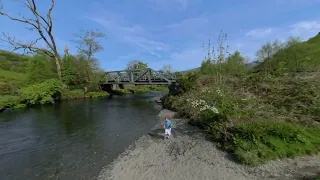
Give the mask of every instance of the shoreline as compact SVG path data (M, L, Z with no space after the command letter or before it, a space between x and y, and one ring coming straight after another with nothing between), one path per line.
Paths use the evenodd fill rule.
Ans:
M202 130L188 124L186 119L179 118L175 112L164 109L159 114L157 118L157 124L146 134L141 137L132 144L110 164L102 169L98 177L99 180L128 180L132 179L147 180L151 179L162 180L174 179L177 180L193 180L197 179L202 180L206 179L215 180L224 180L271 179L298 179L312 177L320 173L320 155L299 157L294 159L287 159L274 161L255 167L251 167L237 163L229 153L222 151L218 149L216 143L212 142L207 134ZM163 130L160 125L165 115L172 117L173 126L172 131L172 138L163 140Z
M127 89L129 91L118 92L120 93L114 94L110 94L104 91L102 92L105 93L107 94L101 95L99 94L98 96L90 95L90 93L86 95L71 97L65 97L52 103L46 103L49 104L55 104L55 102L64 101L76 100L87 99L95 99L106 98L110 98L115 95L118 96L132 95L137 94L141 94L151 92L164 92L166 91L155 90L143 91ZM6 113L6 112L19 109L31 108L33 107L22 103L16 103L12 102L14 103L8 103L11 105L5 105L7 106L0 107L0 113ZM96 92L90 92L93 93L98 93ZM97 92L100 93L102 93L101 92ZM39 105L38 103L37 105Z

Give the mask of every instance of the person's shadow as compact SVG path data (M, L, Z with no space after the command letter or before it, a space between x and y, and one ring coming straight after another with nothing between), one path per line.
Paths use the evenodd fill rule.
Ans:
M152 131L148 132L148 136L149 135L154 138L157 139L164 139L164 132L165 132L163 128L157 128L159 129L150 130Z

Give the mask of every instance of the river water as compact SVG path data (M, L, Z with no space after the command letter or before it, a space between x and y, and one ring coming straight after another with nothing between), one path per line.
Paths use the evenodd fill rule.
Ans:
M25 180L30 179L34 180L55 179L71 180L86 179L95 179L103 168L111 162L132 143L156 124L156 118L162 107L152 102L153 99L162 95L162 92L152 92L143 94L113 97L111 98L78 100L64 101L54 106L50 105L37 108L8 112L0 114L0 180L12 179L17 180Z

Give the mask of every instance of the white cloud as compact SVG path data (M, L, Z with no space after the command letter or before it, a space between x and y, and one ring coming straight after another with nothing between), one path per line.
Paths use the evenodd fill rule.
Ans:
M264 39L265 40L270 40L272 41L276 39L283 40L289 37L290 36L297 36L303 39L306 39L316 35L320 30L320 20L311 20L309 21L300 21L293 24L288 25L284 26L265 28L266 29L261 28L255 29L252 30L247 33L246 34L247 37Z
M290 34L294 36L298 36L304 39L310 37L310 36L314 36L316 33L320 32L320 20L316 20L312 21L302 21L294 24L290 26Z
M252 30L247 33L246 32L246 36L257 38L262 38L269 35L273 32L273 28L267 28L265 29L256 29Z
M143 27L139 25L124 25L116 23L114 21L106 19L98 18L91 18L93 21L98 23L103 26L118 39L125 42L135 46L140 47L140 52L137 53L147 52L155 56L160 57L160 55L159 51L169 50L167 49L171 48L167 44L154 40L153 41L153 36L148 30Z

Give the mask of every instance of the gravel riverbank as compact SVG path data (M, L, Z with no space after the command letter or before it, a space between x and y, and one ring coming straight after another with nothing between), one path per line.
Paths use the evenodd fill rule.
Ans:
M305 177L313 176L320 172L320 156L306 157L297 158L293 160L274 161L258 167L249 167L238 164L232 159L231 155L217 149L216 144L210 141L206 134L202 131L192 126L188 125L186 120L177 118L174 112L167 110L162 110L159 115L158 123L148 134L141 137L111 164L101 172L98 179L105 180L202 180L245 180L250 179L254 180L275 179L287 180L300 179L309 179ZM163 117L168 115L175 118L172 119L173 124L172 135L171 139L163 139L164 130L160 127Z

